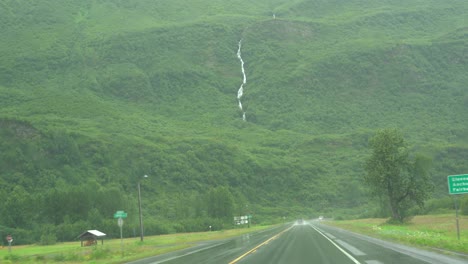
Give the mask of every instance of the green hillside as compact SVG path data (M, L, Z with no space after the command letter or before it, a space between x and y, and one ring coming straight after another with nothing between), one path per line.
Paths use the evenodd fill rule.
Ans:
M18 243L35 242L52 232L59 241L73 239L84 229L101 229L118 236L112 214L117 210L129 211L129 224L125 226L126 235L132 235L138 223L136 183L146 174L150 176L141 182L146 234L201 230L210 224L220 229L233 215L252 214L258 223L276 221L284 216L291 218L337 213L372 216L375 207L362 183L363 163L368 154L368 139L380 128L396 127L402 131L414 151L433 158L434 198L447 198L446 175L468 173L468 126L466 122L468 109L468 3L464 0L293 0L215 0L211 1L151 0L128 1L118 0L5 0L0 3L0 194L6 200L0 207L0 231L21 234ZM237 55L239 41L247 81L241 101L247 119L243 121L237 95L243 80L241 63Z

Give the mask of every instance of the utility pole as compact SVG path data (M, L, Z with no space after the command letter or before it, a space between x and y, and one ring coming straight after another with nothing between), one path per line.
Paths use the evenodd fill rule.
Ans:
M138 200L139 214L140 232L140 241L143 242L144 238L144 233L143 220L142 215L141 198L141 188L140 179L138 182ZM145 175L142 177L146 178L149 176Z

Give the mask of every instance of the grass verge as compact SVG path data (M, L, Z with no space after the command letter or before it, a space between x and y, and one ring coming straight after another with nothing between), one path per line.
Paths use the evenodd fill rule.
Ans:
M456 221L455 214L445 214L443 215L430 215L416 216L408 223L400 225L390 224L386 223L387 219L364 219L354 220L332 221L327 221L326 224L338 227L355 232L382 239L431 250L443 251L446 253L456 253L468 255L468 216L459 216L460 240L457 237Z

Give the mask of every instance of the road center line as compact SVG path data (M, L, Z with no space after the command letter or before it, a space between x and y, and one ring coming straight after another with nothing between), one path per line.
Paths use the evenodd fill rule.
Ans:
M279 233L272 237L260 244L256 246L252 249L235 259L232 261L228 263L230 264L234 264L236 263L248 255L254 252L259 248L262 246L267 244L271 241L275 239L284 233L290 230L293 226L292 226L288 228Z
M325 235L318 229L315 226L311 225L311 227L317 231L320 234L324 237L337 248L350 259L355 263L358 264L362 264L357 260L351 255L339 246L333 241Z

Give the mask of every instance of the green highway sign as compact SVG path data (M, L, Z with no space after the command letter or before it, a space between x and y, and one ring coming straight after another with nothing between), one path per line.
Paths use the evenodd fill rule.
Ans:
M465 175L452 175L448 176L448 182L449 194L464 194L468 193L468 174L463 174Z
M127 217L127 213L126 213L123 211L118 211L114 214L114 218L125 218Z

